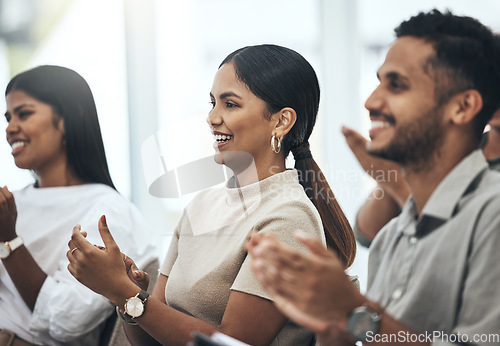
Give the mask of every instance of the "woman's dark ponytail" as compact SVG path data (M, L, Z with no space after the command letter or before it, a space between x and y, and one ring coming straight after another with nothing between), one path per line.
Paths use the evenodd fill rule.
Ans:
M313 158L309 147L309 143L307 142L291 150L295 160L295 168L298 172L300 183L303 186L304 190L319 212L323 225L327 246L337 252L341 260L347 269L353 262L356 252L356 241L351 227L346 217L336 199L323 173Z

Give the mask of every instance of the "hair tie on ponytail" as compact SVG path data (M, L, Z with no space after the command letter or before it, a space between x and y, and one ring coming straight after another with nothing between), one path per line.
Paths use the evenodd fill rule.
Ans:
M307 141L291 150L294 157L295 161L297 161L305 159L312 158L312 153L311 155L310 147L308 141Z

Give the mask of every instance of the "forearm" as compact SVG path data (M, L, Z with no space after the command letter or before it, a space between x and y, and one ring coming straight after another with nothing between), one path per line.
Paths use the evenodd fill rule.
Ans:
M401 174L395 172L391 178L390 170L389 172L387 180L378 182L378 186L387 194L388 194L395 203L401 208L403 207L411 192L406 182L403 178Z
M47 276L43 270L38 265L29 252L27 248L23 245L11 254L7 259L3 260L3 263L10 277L27 306L33 311L40 290Z
M124 328L127 338L132 345L161 345L160 343L145 331L139 325L133 326L128 325L123 323Z
M126 326L126 332L130 342L134 345L148 345L158 343L172 345L185 345L192 340L191 334L195 331L209 335L218 330L214 325L188 315L172 308L154 297L150 296L145 304L145 310L142 316L135 319L139 326ZM123 307L127 298L134 296L138 293L139 288L133 284L121 288L119 293L114 297L110 297L113 303L119 307Z
M391 195L387 193L381 188L377 187L370 194L366 201L360 208L356 217L356 228L363 236L371 240L375 237L382 227L386 225L389 221L400 213L400 208L397 202L393 199Z
M353 346L357 343L355 339L344 331L342 331L334 327L331 328L331 329L323 333L316 333L317 344L324 346L332 345L341 346Z

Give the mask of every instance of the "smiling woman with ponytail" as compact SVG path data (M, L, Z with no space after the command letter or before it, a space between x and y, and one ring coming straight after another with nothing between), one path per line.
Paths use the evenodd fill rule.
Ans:
M285 158L292 152L300 183L320 214L324 229L327 245L338 253L339 257L347 268L353 263L356 252L356 241L351 227L335 197L324 175L312 157L308 142L317 118L320 98L320 90L318 80L315 72L311 65L298 53L287 48L269 45L242 48L228 56L221 65L231 61L236 66L239 79L257 96L266 103L270 115L288 106L296 111L296 120L294 125L288 133L281 139L282 145L281 151Z

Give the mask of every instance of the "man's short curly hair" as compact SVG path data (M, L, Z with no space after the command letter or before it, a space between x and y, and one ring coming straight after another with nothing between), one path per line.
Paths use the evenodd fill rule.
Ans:
M436 87L435 92L438 104L446 103L453 95L468 89L475 89L481 94L483 101L483 106L475 119L475 130L476 140L480 138L485 126L493 114L500 106L500 37L495 35L491 30L475 19L464 16L457 16L448 11L443 13L435 9L427 13L421 13L400 24L395 30L397 38L409 36L423 39L433 45L436 54L429 58L424 68L435 80Z

